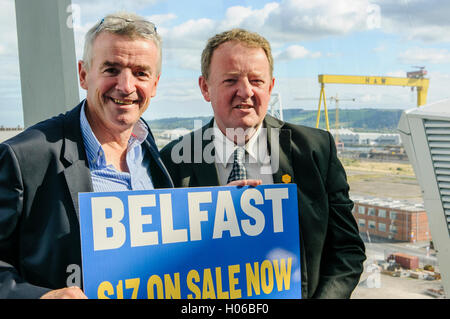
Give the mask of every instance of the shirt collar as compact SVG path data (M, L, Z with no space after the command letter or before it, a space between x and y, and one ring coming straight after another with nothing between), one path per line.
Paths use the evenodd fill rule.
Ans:
M130 135L129 145L129 149L133 148L134 146L142 144L146 139L149 133L147 126L145 124L142 119L138 119L140 120L134 125L131 136Z
M238 146L232 141L225 136L220 130L217 125L216 121L215 119L213 124L214 134L214 144L216 160L218 162L225 166L233 161L233 154L235 150ZM253 135L245 145L246 152L252 157L254 161L258 161L258 146L260 145L267 148L267 143L263 144L265 140L266 142L265 134L261 134L262 130L262 125L260 124L256 131Z
M82 106L80 114L80 120L82 136L90 166L106 166L106 160L103 149L100 143L93 132L91 127L88 121L86 116L85 111L86 100L84 100ZM140 118L139 121L135 124L133 128L132 133L128 142L128 151L136 146L141 145L148 135L148 128Z

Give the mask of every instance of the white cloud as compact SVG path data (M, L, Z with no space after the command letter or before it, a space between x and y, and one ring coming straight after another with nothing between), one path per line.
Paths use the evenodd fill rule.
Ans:
M187 79L183 78L166 78L163 73L158 86L158 90L156 96L151 101L150 107L144 114L144 119L151 119L178 116L182 117L203 116L207 116L212 115L212 109L209 103L204 100L197 82L197 78L191 78Z
M373 94L367 93L359 97L359 102L368 103L380 103L382 100L382 94Z
M450 42L450 19L447 18L450 11L450 2L439 0L406 0L402 1L394 0L374 0L380 8L381 18L381 24L383 31L395 34L400 34L409 40L420 40L426 42Z
M406 72L403 70L394 70L396 71L391 71L386 73L386 76L393 77L404 77L406 76Z
M136 12L137 14L146 7L150 7L162 0L136 0L132 1L112 0L72 0L72 14L75 20L74 23L74 31L76 51L77 58L81 58L83 50L84 41L84 37L87 31L98 21L103 17L113 12L123 11ZM170 13L166 14L153 15L146 18L158 25L163 24L171 20L176 18L176 15Z
M260 9L255 9L251 7L235 6L228 8L223 19L217 21L205 18L189 20L167 29L161 30L163 41L166 45L165 53L168 60L184 61L180 65L188 68L195 67L198 71L199 63L189 63L189 61L197 61L208 38L215 34L234 27L239 27L258 32L267 38L273 47L280 47L280 43L287 41L294 42L331 35L337 35L368 28L367 21L371 6L368 0L349 1L343 0L330 1L326 0L307 1L301 0L284 0L279 3L275 2L269 3ZM323 55L319 52L310 52L305 48L299 45L292 45L283 51L277 53L277 58L281 60L288 60L306 58L317 58Z
M219 24L219 29L228 29L239 26L247 19L251 16L253 11L250 7L236 6L235 7L231 7L227 9L224 20Z
M159 29L161 25L164 25L170 21L171 21L177 18L177 16L176 15L172 13L167 13L169 14L161 14L153 15L146 17L146 19L154 23L157 27Z
M219 23L218 28L220 31L232 28L237 27L252 29L257 29L263 27L267 19L271 13L278 8L281 4L274 2L266 4L262 9L252 9L252 7L235 6L227 9L224 19Z
M313 1L293 0L285 0L280 3L279 7L275 8L267 18L265 22L264 31L272 35L272 38L278 37L281 40L302 40L331 35L340 35L354 31L367 29L367 19L369 14L368 10L371 4L365 0L352 1L338 0L334 1L320 0Z
M288 47L284 50L284 51L276 53L274 55L275 60L280 61L286 61L298 59L311 58L318 58L322 56L320 52L311 52L304 47L299 45L292 45Z
M207 40L211 35L211 30L216 30L218 24L214 20L203 18L196 20L189 20L171 28L164 28L159 31L163 40L163 63L173 64L184 69L200 71L200 58L202 50Z
M197 79L193 78L187 79L181 79L177 78L173 79L166 79L163 75L158 86L158 93L155 98L153 98L154 101L158 101L183 102L203 99L200 89L197 82Z
M175 66L185 70L192 70L200 72L200 62L201 50L191 49L183 49L179 48L165 47L165 41L163 47L163 70L169 66Z
M398 59L400 62L408 64L424 63L439 64L446 63L450 63L450 54L449 50L445 49L430 48L426 48L414 47L416 48L411 48L399 54Z
M413 40L418 39L424 42L450 42L449 26L442 26L426 25L421 26L417 26L413 27L408 30L404 30L404 28L400 27L401 31L405 32L406 36L408 40Z
M224 18L219 21L203 18L184 22L167 30L163 35L166 41L181 43L177 46L184 46L186 41L180 42L172 40L189 39L192 45L204 44L205 40L216 33L235 27L240 27L261 33L272 42L287 41L298 41L332 35L338 35L368 29L368 17L373 13L369 10L374 6L367 0L348 1L344 0L317 0L313 1L297 0L286 0L279 2L270 2L260 9L255 9L250 6L234 6L227 9Z
M80 13L82 23L93 23L97 21L106 15L113 12L124 11L136 12L137 14L147 7L151 7L162 0L135 0L131 1L115 0L72 0L72 5L77 5L81 8Z
M163 41L171 44L171 47L178 48L198 48L200 42L203 46L203 42L211 35L211 30L216 30L216 22L213 20L205 18L195 20L192 19L182 23L182 24L175 26L170 29L164 34L162 32Z
M260 8L240 6L234 6L227 9L224 16L221 20L213 20L209 18L192 19L173 25L177 17L174 13L159 14L147 17L158 25L158 31L162 35L164 46L164 63L170 63L186 69L199 70L199 57L207 39L218 32L235 27L240 27L258 32L266 37L271 43L274 48L282 47L288 42L295 42L335 35L343 35L354 32L380 27L389 32L408 32L408 37L432 40L440 36L445 40L447 36L442 34L443 27L434 23L432 17L423 12L415 11L423 25L412 23L411 11L402 12L406 5L413 9L418 7L417 2L424 5L423 0L411 1L404 1L400 4L391 0L378 1L374 3L367 0L359 0L355 1L339 0L332 1L326 0L307 1L301 0L284 0L279 2L271 2ZM84 23L76 32L77 56L81 55L84 32L100 17L110 11L111 4L105 0L96 1L74 0L81 5L81 16ZM295 44L282 51L276 52L278 60L287 60L328 56L319 52L310 52L304 47ZM447 61L446 52L433 52L432 61ZM399 58L405 61L412 61L414 56L409 52L405 52ZM429 51L419 57L414 57L415 63L425 60L425 56L431 56ZM143 6L155 3L157 0L142 1L138 4ZM116 1L119 10L128 8L122 1ZM384 50L383 43L373 50L379 52ZM431 10L437 14L439 10L435 4ZM450 37L450 32L445 32Z
M450 75L448 74L437 71L431 71L427 74L430 79L430 84L428 92L428 103L450 98L450 92L448 89L450 86Z

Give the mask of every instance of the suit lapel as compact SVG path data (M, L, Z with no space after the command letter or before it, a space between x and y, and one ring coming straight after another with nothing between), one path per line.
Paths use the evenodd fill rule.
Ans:
M67 183L77 217L79 218L79 213L78 194L82 192L93 192L93 188L90 176L90 172L84 161L77 161L71 165L64 171L64 175Z
M295 183L294 176L292 159L291 144L291 131L282 129L279 132L279 150L276 149L276 143L269 142L271 147L270 152L276 156L277 152L279 155L278 157L279 161L278 166L279 166L278 170L273 173L274 183L279 183L286 182ZM270 158L274 158L272 154ZM284 178L289 177L288 180Z
M165 166L162 161L156 146L153 139L150 139L150 133L149 136L144 142L143 145L147 149L153 165L150 165L150 171L149 173L152 177L152 182L155 188L173 188L174 186L173 182Z
M82 102L74 109L66 114L64 118L64 143L62 153L62 157L64 160L64 165L65 167L64 174L66 181L72 200L77 217L78 219L79 217L78 193L83 192L93 192L93 189L86 153L83 146L83 140L81 135L80 120L80 114Z
M274 183L283 183L283 176L289 176L289 183L295 183L293 169L291 145L291 131L282 128L283 123L270 116L266 116L265 121L265 125L267 129L268 150L275 170L273 177Z
M203 152L206 150L207 153L209 151L210 143L213 143L213 136L211 136L211 139L204 139L205 131L213 127L214 117L208 124L202 127L201 131L197 131L192 135L193 139L191 142L191 153L193 161L193 167L194 173L199 185L206 186L215 186L220 185L216 165L213 160L211 163L206 162ZM202 151L201 158L201 163L195 163L195 159L199 154L195 155L197 151ZM196 150L196 139L201 139L202 143L201 150ZM213 159L215 154L214 146L211 150L211 155ZM201 136L196 136L196 134L200 134L201 132Z

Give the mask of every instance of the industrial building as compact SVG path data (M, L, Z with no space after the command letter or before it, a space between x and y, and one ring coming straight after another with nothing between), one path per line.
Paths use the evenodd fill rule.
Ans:
M366 132L354 132L349 129L331 129L330 132L335 138L337 133L339 137L339 142L343 143L345 146L354 145L370 145L372 146L377 145L381 146L386 145L401 145L401 139L399 134L378 133Z
M373 236L399 241L411 242L424 241L431 241L431 234L429 229L427 215L425 210L423 204L414 204L403 201L385 199L351 196L355 204L353 210L353 214L358 224L360 232L368 233Z

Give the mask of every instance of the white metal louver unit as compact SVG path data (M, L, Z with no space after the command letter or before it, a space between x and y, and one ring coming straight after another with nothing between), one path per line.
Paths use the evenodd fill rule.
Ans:
M428 141L434 169L443 206L449 232L450 234L450 121L428 120L424 120L425 131Z
M421 188L433 243L436 249L442 281L446 296L450 298L450 100L444 100L421 107L405 111L400 118L398 128L405 150L412 165Z

